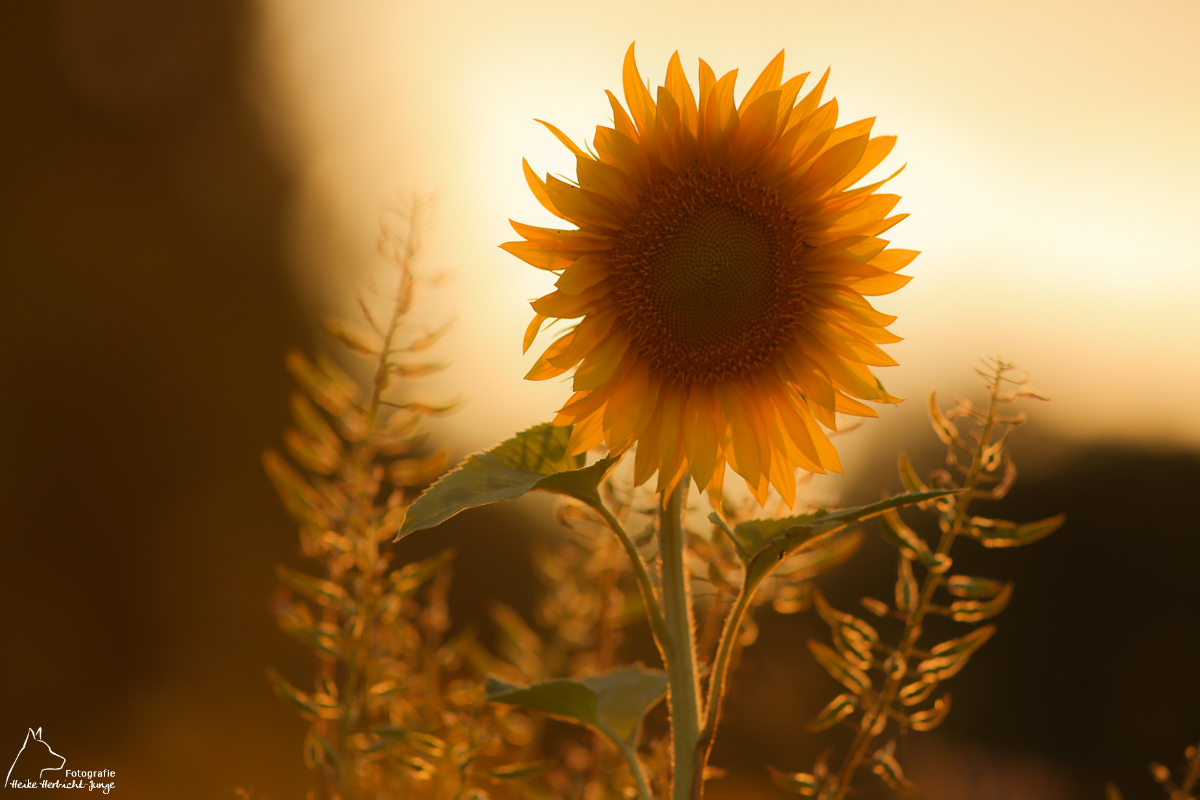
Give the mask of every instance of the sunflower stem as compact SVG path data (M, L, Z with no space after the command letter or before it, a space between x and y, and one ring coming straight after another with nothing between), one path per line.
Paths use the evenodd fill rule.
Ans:
M666 625L666 636L662 643L669 682L668 699L672 731L673 761L672 800L695 800L703 795L703 753L700 746L699 684L697 679L692 598L685 561L686 536L683 524L684 494L689 477L685 474L673 490L660 496L659 509L659 535L663 608Z

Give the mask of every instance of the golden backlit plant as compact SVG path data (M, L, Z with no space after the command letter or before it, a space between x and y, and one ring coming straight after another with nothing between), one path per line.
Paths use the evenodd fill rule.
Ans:
M861 603L870 614L901 627L891 645L867 621L831 606L819 593L816 598L818 612L831 630L833 648L813 640L808 644L816 660L847 690L833 699L808 727L818 732L842 723L851 725L855 737L839 768L832 771L823 759L812 773L772 773L777 785L795 794L841 800L850 792L856 771L866 763L890 788L904 795L915 791L895 757L895 737L875 747L890 729L928 731L940 725L950 710L950 694L940 691L942 682L957 674L995 631L995 626L978 624L999 614L1009 602L1014 584L990 578L954 574L950 551L959 538L969 538L988 548L1023 546L1047 537L1063 524L1063 516L1022 524L972 514L974 503L1003 499L1018 474L1006 447L1013 429L1025 421L1025 414L1007 415L1004 409L1021 398L1044 399L1024 387L1025 379L1015 376L1012 365L999 359L986 361L978 371L987 381L987 407L978 410L966 399L944 414L933 394L928 405L934 430L947 448L946 464L922 481L904 453L899 458L900 480L909 491L927 491L932 487L954 492L918 505L934 519L939 534L933 546L893 509L882 516L885 539L897 548L899 555L894 596L890 603L866 596ZM975 627L968 632L922 647L922 637L929 638L932 616ZM962 433L954 420L964 418L972 428Z

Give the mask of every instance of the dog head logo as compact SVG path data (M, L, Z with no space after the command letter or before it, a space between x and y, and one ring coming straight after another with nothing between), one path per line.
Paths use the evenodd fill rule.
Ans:
M40 780L44 772L63 769L66 759L55 752L51 748L42 738L42 728L35 730L29 728L23 744L8 772L4 786L8 787L13 781L33 781Z

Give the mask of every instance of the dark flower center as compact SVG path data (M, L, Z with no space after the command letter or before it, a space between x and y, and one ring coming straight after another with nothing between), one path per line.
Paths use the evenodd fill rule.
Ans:
M803 311L803 249L798 221L777 195L751 175L737 175L726 169L698 167L659 178L644 196L611 250L613 287L625 323L640 351L659 371L689 383L707 383L745 375L765 367L792 338L796 320Z

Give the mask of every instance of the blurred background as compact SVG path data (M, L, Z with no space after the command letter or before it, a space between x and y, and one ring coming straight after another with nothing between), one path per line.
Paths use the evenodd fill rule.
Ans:
M1130 798L1162 796L1145 769L1151 758L1171 764L1200 736L1200 527L1191 501L1200 483L1200 262L1192 237L1200 206L1198 5L1192 1L986 4L785 1L587 4L274 0L22 0L0 4L0 237L0 374L0 760L37 726L73 769L115 769L118 797L220 797L243 785L275 798L299 797L310 784L299 754L304 725L269 692L264 666L304 679L309 657L276 630L267 610L277 562L301 566L295 534L259 464L287 423L287 348L336 350L316 332L322 315L352 314L356 296L387 275L376 249L380 217L429 192L439 198L418 268L453 280L418 296L417 316L432 323L457 318L439 353L451 366L426 386L430 396L466 395L467 406L434 426L436 439L460 457L549 417L568 392L561 382L524 383L520 336L548 279L495 247L514 237L506 219L548 224L520 176L523 155L538 171L574 174L570 155L532 118L548 119L579 141L610 117L602 89L618 89L623 51L635 39L642 75L658 84L676 47L691 77L701 56L719 73L739 67L743 91L778 49L787 48L787 75L829 67L844 122L869 115L900 143L881 171L909 164L893 184L911 218L893 230L895 245L922 250L911 286L878 302L905 341L889 349L903 366L880 371L891 392L913 399L840 441L847 477L815 483L812 496L831 503L869 500L896 484L892 464L902 447L926 470L940 458L924 420L923 397L975 392L971 362L998 353L1020 364L1053 402L1028 409L1036 421L1016 434L1019 486L996 513L1024 521L1066 511L1065 530L1027 550L958 554L964 567L1018 584L996 637L953 682L955 709L942 729L906 740L901 756L932 798L1094 798L1114 778ZM809 769L818 742L801 727L834 693L803 648L820 623L764 613L759 642L746 651L713 763L733 771L713 797L771 796L761 765ZM464 623L494 598L529 609L528 542L552 534L543 505L515 504L469 515L405 544L401 559L460 545L451 610ZM887 552L873 546L822 584L843 607L887 584Z

